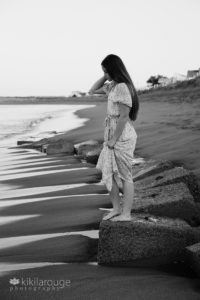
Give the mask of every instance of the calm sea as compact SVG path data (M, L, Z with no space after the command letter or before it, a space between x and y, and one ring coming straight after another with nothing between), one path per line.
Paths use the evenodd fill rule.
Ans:
M36 105L38 104L30 105L32 104L24 105L0 105L0 146L11 145L16 145L17 140L23 139L34 138L38 139L41 138L51 136L52 134L64 132L78 127L82 126L87 119L80 119L74 114L77 110L85 108L95 106L93 105L56 105L44 104Z

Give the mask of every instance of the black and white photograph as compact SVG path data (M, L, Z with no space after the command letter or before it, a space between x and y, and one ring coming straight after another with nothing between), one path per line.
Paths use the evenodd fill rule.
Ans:
M200 40L200 0L13 0L0 0L0 300L50 300L200 300Z

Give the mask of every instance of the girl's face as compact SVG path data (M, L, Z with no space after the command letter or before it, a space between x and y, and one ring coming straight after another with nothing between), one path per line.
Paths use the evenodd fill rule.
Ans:
M112 79L105 68L102 66L102 69L107 80L112 81Z

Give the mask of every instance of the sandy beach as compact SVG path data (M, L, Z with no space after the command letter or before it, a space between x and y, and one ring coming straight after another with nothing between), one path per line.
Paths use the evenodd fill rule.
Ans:
M123 299L177 299L200 299L199 279L183 270L175 267L166 266L160 269L140 268L106 267L97 265L98 230L103 214L111 207L108 194L104 186L100 183L101 175L94 164L84 163L77 156L49 156L34 150L15 148L9 149L1 148L1 171L0 212L1 216L0 231L0 293L2 299ZM176 90L168 92L153 91L152 93L140 95L140 113L138 119L135 123L135 127L138 137L135 156L146 159L167 160L194 172L200 184L199 137L200 119L199 89L194 91L198 98L192 97L190 89L186 89L183 96ZM95 104L95 107L81 110L75 112L79 117L89 119L84 126L77 128L59 136L55 135L54 140L62 137L75 144L84 141L93 139L103 142L103 123L106 112L106 102L105 98L89 100L85 98L77 100L72 99L67 103ZM18 285L10 284L9 279L19 279L52 280L40 289L26 282L21 290L16 289ZM52 281L59 281L59 288L52 290Z

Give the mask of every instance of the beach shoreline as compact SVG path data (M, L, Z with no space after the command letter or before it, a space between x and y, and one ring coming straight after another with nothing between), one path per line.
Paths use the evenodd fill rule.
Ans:
M141 295L145 299L160 299L161 295L156 289L162 290L163 299L176 299L176 293L187 299L198 297L197 292L190 286L197 284L197 279L181 270L164 269L160 270L149 268L128 268L118 267L112 268L96 265L96 261L98 238L98 229L104 213L111 208L108 194L104 186L99 183L100 178L94 164L88 163L83 164L79 158L73 155L51 156L35 151L21 148L16 146L11 149L3 163L5 180L3 181L5 188L1 211L1 216L8 222L1 226L1 238L5 245L10 242L10 247L0 249L1 258L0 263L8 263L10 270L2 275L1 286L5 300L10 297L10 291L9 278L34 277L57 279L67 278L71 280L71 288L57 291L60 298L75 299L81 294L84 300L93 292L93 299L98 299L100 292L109 283L114 289L113 291L108 287L102 295L111 299L116 299L116 295ZM161 103L155 107L155 102L149 103L145 101L141 103L141 115L135 123L135 128L138 135L138 143L136 147L135 155L145 159L168 160L185 164L188 156L184 158L185 152L180 153L179 149L187 130L192 132L191 140L195 140L197 131L189 129L177 128L171 123L166 127L167 118L172 123L173 113L177 107ZM96 101L96 106L91 108L77 110L75 113L78 117L88 119L82 126L62 134L55 135L51 139L64 139L74 144L90 140L96 140L103 143L103 124L106 113L106 101ZM48 299L47 291L37 291L37 299ZM191 162L186 162L192 171L198 171L196 162L194 168ZM21 296L25 293L31 299L33 291L28 292L22 291ZM13 290L13 295L20 297L19 292ZM177 136L181 139L174 145L173 141L177 141ZM62 263L59 267L53 263ZM182 111L187 110L182 105ZM94 104L91 100L88 104ZM188 148L187 153L192 152ZM179 160L176 158L179 152ZM161 139L163 143L158 144ZM44 265L49 262L49 266ZM166 285L172 289L167 289ZM90 280L91 276L95 279Z
M197 101L192 105L186 102L178 103L176 101L173 103L163 100L159 101L154 99L147 101L145 93L143 98L141 94L140 109L138 119L133 123L138 136L135 152L136 155L145 159L166 160L173 162L177 166L182 166L186 169L194 173L200 185L200 164L198 150L200 146L199 137L199 125L200 105ZM93 139L103 143L103 133L104 129L103 124L106 114L106 103L103 99L103 101L96 102L96 107L82 110L78 110L74 113L80 118L84 118L88 119L83 127L68 131L68 132L59 136L74 144Z
M199 140L199 134L200 122L199 124L200 105L198 100L199 94L199 88L190 86L183 89L179 88L169 90L165 89L160 89L146 93L140 95L140 108L138 118L133 124L138 135L138 137L135 151L136 155L149 159L167 160L171 161L178 166L182 166L195 174L200 184L200 162L198 158ZM103 142L103 124L106 113L106 106L107 101L105 96L86 97L74 98L74 97L69 98L63 97L29 97L30 103L41 104L73 104L77 105L81 104L86 105L91 104L96 106L93 110L87 109L76 111L75 115L79 117L88 119L81 128L73 129L58 136L72 142L77 143L87 140L93 139ZM8 103L12 104L17 102L22 104L29 103L22 98L6 98L2 97L0 103ZM57 139L57 135L53 138Z

